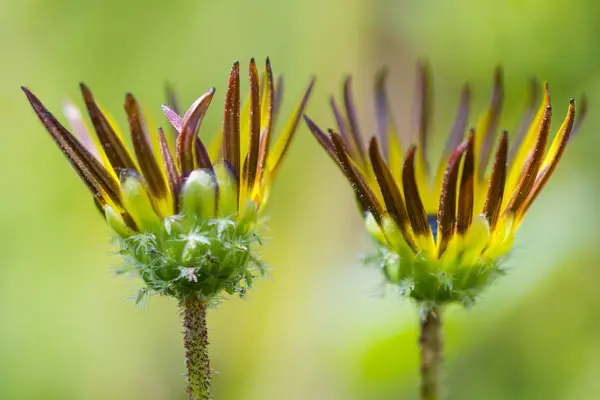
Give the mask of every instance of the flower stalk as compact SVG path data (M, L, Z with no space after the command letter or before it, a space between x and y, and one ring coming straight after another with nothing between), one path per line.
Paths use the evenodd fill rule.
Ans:
M186 363L188 384L187 391L190 400L207 400L211 399L210 389L211 387L211 375L210 362L208 352L208 332L206 322L206 317L208 305L196 296L190 296L181 302L181 311L183 316L184 334L184 340Z
M436 306L426 308L422 317L420 327L419 345L421 350L421 362L420 371L421 375L420 396L420 400L440 400L443 371L443 341L441 308Z

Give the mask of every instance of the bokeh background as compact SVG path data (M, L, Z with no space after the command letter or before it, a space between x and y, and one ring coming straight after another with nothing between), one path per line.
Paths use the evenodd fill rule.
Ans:
M385 64L391 69L390 90L400 126L410 126L415 60L427 57L435 73L435 130L441 139L449 129L462 82L472 81L476 110L482 111L490 95L493 67L504 65L507 94L501 126L514 131L525 104L529 77L550 81L556 115L562 117L570 98L588 94L592 112L580 135L572 141L560 167L519 231L508 274L489 289L476 308L451 308L446 319L448 399L600 399L600 275L598 238L600 181L596 107L600 102L600 24L596 21L600 6L593 0L562 2L527 0L497 2L360 0L248 1L1 0L0 5L0 167L0 399L183 399L184 365L179 315L175 301L156 297L143 307L136 307L131 299L140 283L113 275L119 260L110 256L109 229L103 224L87 192L38 121L18 87L26 84L56 113L66 96L79 101L78 82L85 81L121 125L125 120L122 105L124 93L131 90L164 126L160 111L164 82L173 82L187 105L212 85L223 98L231 61L270 56L276 72L286 72L285 111L290 112L312 73L319 79L308 113L323 125L332 125L327 95L339 93L343 75L353 73L365 132L372 128L372 76ZM245 300L231 299L209 314L215 399L416 399L418 311L382 285L379 272L361 266L358 257L370 247L348 185L303 125L276 184L268 208L271 239L264 256L274 269ZM219 128L222 113L217 100L201 131L208 137Z

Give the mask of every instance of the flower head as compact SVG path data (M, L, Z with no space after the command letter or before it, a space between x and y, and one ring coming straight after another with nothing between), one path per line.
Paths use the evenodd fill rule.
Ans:
M430 81L427 67L421 63L418 67L418 85L416 103L416 144L403 148L391 113L385 88L386 70L376 77L375 96L377 131L366 147L362 141L351 91L351 78L346 78L343 95L343 112L332 97L331 104L338 130L325 134L312 120L305 116L307 124L318 141L340 168L351 184L361 211L365 215L367 228L377 243L378 254L370 259L378 264L389 282L400 285L405 294L419 301L439 303L472 301L485 285L502 272L499 260L511 249L515 232L532 204L544 187L557 165L570 139L580 127L586 106L583 101L581 116L575 122L575 102L571 100L564 120L548 149L551 116L550 96L547 84L538 109L538 84L533 81L529 106L511 147L507 132L503 131L494 146L503 99L502 74L500 68L496 72L491 104L473 128L467 129L470 109L470 88L465 84L456 118L437 168L431 169L429 150L431 108Z
M261 84L255 61L251 60L249 68L250 96L244 107L240 110L240 77L239 62L233 65L225 98L223 126L214 143L207 147L197 135L216 90L211 89L194 102L183 116L179 115L174 99L162 108L173 128L169 137L160 128L154 130L149 119L144 118L139 104L132 94L126 94L125 105L134 152L129 150L113 121L101 108L86 85L81 84L83 98L96 135L92 135L78 109L70 103L65 104L64 111L74 134L67 130L27 88L23 89L34 110L92 194L96 204L119 237L120 251L128 261L128 266L139 273L148 285L144 290L183 298L193 293L204 299L212 299L223 291L244 293L251 284L255 271L262 272L261 262L254 255L251 245L260 240L257 234L257 218L266 203L270 188L296 130L314 84L313 80L272 148L271 139L283 96L283 81L280 76L276 86L268 58Z

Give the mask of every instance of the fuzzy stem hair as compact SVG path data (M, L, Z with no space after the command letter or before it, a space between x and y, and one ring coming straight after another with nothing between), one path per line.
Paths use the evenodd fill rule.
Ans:
M189 296L179 303L183 317L184 333L184 339L188 384L187 391L190 400L211 400L211 375L210 362L208 354L208 334L206 322L207 304L201 300L196 296Z

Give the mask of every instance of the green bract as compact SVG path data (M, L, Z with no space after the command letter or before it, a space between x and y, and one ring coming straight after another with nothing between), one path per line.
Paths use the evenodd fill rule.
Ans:
M261 241L256 231L257 223L256 205L249 200L238 219L237 213L226 215L217 212L217 187L221 188L224 202L229 196L226 183L218 182L211 172L203 170L195 170L188 177L181 191L181 213L167 217L162 222L155 219L143 225L144 229L141 233L127 232L122 222L116 219L112 210L107 211L107 220L120 235L118 239L119 252L125 259L126 265L123 270L139 274L145 284L138 298L147 293L153 293L172 296L181 299L194 295L206 302L212 302L222 293L243 295L252 285L254 277L264 273L264 266L254 255L255 244ZM137 182L131 175L122 184L123 195L137 200L135 210L143 210L146 199L137 197L138 186L126 181Z

